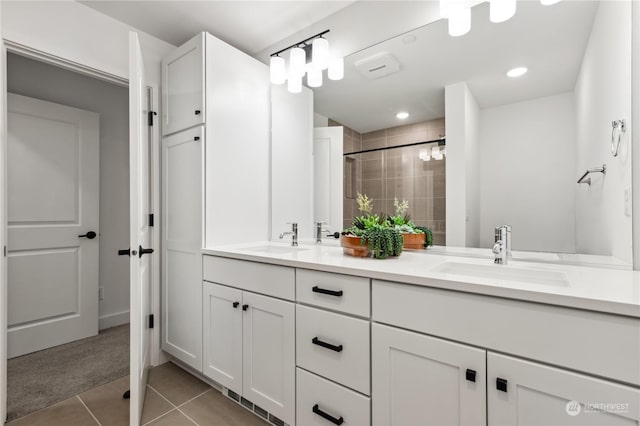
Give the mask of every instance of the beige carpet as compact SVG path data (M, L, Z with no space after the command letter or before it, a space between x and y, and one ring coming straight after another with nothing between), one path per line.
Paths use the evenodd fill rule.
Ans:
M99 335L8 360L8 421L28 414L129 374L129 324L102 330Z

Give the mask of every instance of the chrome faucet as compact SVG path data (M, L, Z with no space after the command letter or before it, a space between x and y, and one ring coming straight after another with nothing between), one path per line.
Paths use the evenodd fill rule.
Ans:
M340 233L336 232L332 233L327 229L323 226L327 222L319 221L315 223L316 229L316 243L321 245L323 236L330 238L334 238L336 239L340 238ZM324 232L327 232L327 234L323 235Z
M511 248L511 225L503 225L501 226L495 227L494 234L494 245L492 250L495 256L494 261L495 264L507 264L512 257Z
M291 231L281 233L279 236L280 239L283 239L285 235L292 235L292 240L291 245L294 246L298 246L298 224L296 223L291 223L292 227Z

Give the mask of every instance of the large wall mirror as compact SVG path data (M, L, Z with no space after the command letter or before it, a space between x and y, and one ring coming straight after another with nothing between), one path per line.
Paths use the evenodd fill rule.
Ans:
M435 244L454 252L453 247L488 249L493 245L494 226L509 224L513 229L513 249L550 261L585 259L594 263L624 268L632 265L631 136L612 128L612 122L626 119L627 129L631 114L631 1L563 1L547 7L536 1L519 1L514 18L496 25L489 21L489 5L485 2L472 8L472 31L461 37L449 37L446 21L437 21L345 57L345 79L314 90L314 112L330 126L344 126L344 183L342 196L345 227L357 212L355 197L358 191L374 199L374 210L392 214L394 199L407 199L414 222L433 228ZM525 66L529 71L517 78L508 77L507 70ZM587 184L577 180L588 170L592 170ZM400 122L397 112L409 112L409 117ZM612 132L617 151L616 157L612 153ZM598 172L605 164L606 173Z

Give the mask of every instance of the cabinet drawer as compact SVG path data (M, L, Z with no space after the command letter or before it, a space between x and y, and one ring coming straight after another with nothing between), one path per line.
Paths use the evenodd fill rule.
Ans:
M350 276L338 274L301 269L296 269L296 287L297 301L325 308L369 318L370 314L370 284L368 278Z
M357 393L298 368L297 373L297 381L296 420L298 425L311 426L325 426L333 424L339 424L342 418L342 425L356 425L361 426L370 424L370 399Z
M335 381L368 395L370 394L370 322L299 305L296 308L296 333L297 365L327 378Z
M226 285L254 292L288 300L295 301L295 273L293 268L247 261L217 257L205 255L203 261L203 280Z
M480 295L374 280L372 284L372 314L374 321L397 326L514 355L618 380L636 385L640 384L640 320L632 318Z

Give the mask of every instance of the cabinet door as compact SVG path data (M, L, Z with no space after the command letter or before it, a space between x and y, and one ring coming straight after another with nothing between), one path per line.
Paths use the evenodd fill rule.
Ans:
M486 403L485 370L486 356L485 351L435 338L377 324L372 325L372 405L373 425L481 425L486 423Z
M162 147L162 254L162 299L163 307L162 348L170 354L197 370L202 372L202 190L202 154L204 139L202 127L197 127L163 138Z
M640 390L560 369L488 352L487 358L488 382L488 425L638 425L640 418Z
M295 359L294 304L248 292L243 292L243 396L247 399L289 424L295 424Z
M204 46L204 33L201 33L175 50L162 61L163 102L162 121L163 136L204 123L205 119Z
M221 285L203 282L203 374L237 393L242 395L242 291Z

